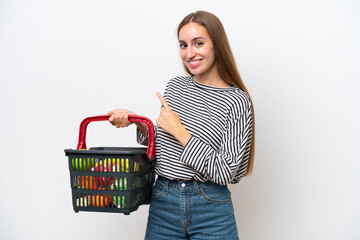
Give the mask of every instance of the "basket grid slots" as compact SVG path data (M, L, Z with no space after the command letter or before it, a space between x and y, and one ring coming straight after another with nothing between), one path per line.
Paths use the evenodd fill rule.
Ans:
M152 185L155 177L153 171L153 167L144 154L133 155L104 156L99 156L69 155L69 164L71 179L71 186L73 194L73 204L75 212L82 211L94 211L117 212L122 212L128 214L132 211L136 210L140 205L149 203Z

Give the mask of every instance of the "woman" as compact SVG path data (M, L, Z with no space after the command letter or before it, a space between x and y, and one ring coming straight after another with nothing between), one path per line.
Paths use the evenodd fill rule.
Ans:
M157 95L162 105L161 113L157 119L156 140L156 151L157 161L155 167L155 171L158 176L153 190L145 239L238 239L238 235L231 197L227 184L238 183L242 177L251 173L254 159L254 131L252 102L239 74L223 27L219 19L213 14L203 11L188 14L178 26L178 35L181 57L186 70L191 76L177 77L169 81L165 89L164 96L159 93ZM124 127L130 124L127 120L127 116L134 113L127 109L109 111L109 121L117 127ZM146 143L147 127L141 123L137 123L137 135L139 143Z

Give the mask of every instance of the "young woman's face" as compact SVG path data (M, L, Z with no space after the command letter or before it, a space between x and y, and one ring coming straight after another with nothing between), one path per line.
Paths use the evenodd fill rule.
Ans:
M217 74L217 68L215 62L215 54L213 44L206 28L201 25L196 23L190 22L182 27L179 32L180 53L182 60L185 65L193 75L197 78L210 77L214 74Z

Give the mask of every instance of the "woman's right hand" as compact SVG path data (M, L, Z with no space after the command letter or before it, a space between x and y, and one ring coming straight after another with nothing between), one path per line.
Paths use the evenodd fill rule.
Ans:
M111 110L108 114L109 118L109 122L113 125L118 128L126 127L133 123L129 121L128 120L128 115L136 115L136 114L126 109L113 109L115 110Z

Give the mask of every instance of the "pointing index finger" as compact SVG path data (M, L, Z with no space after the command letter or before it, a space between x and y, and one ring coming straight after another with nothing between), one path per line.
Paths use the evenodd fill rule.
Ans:
M161 103L165 109L166 109L170 108L166 101L162 95L161 93L157 92L156 94L158 97Z

